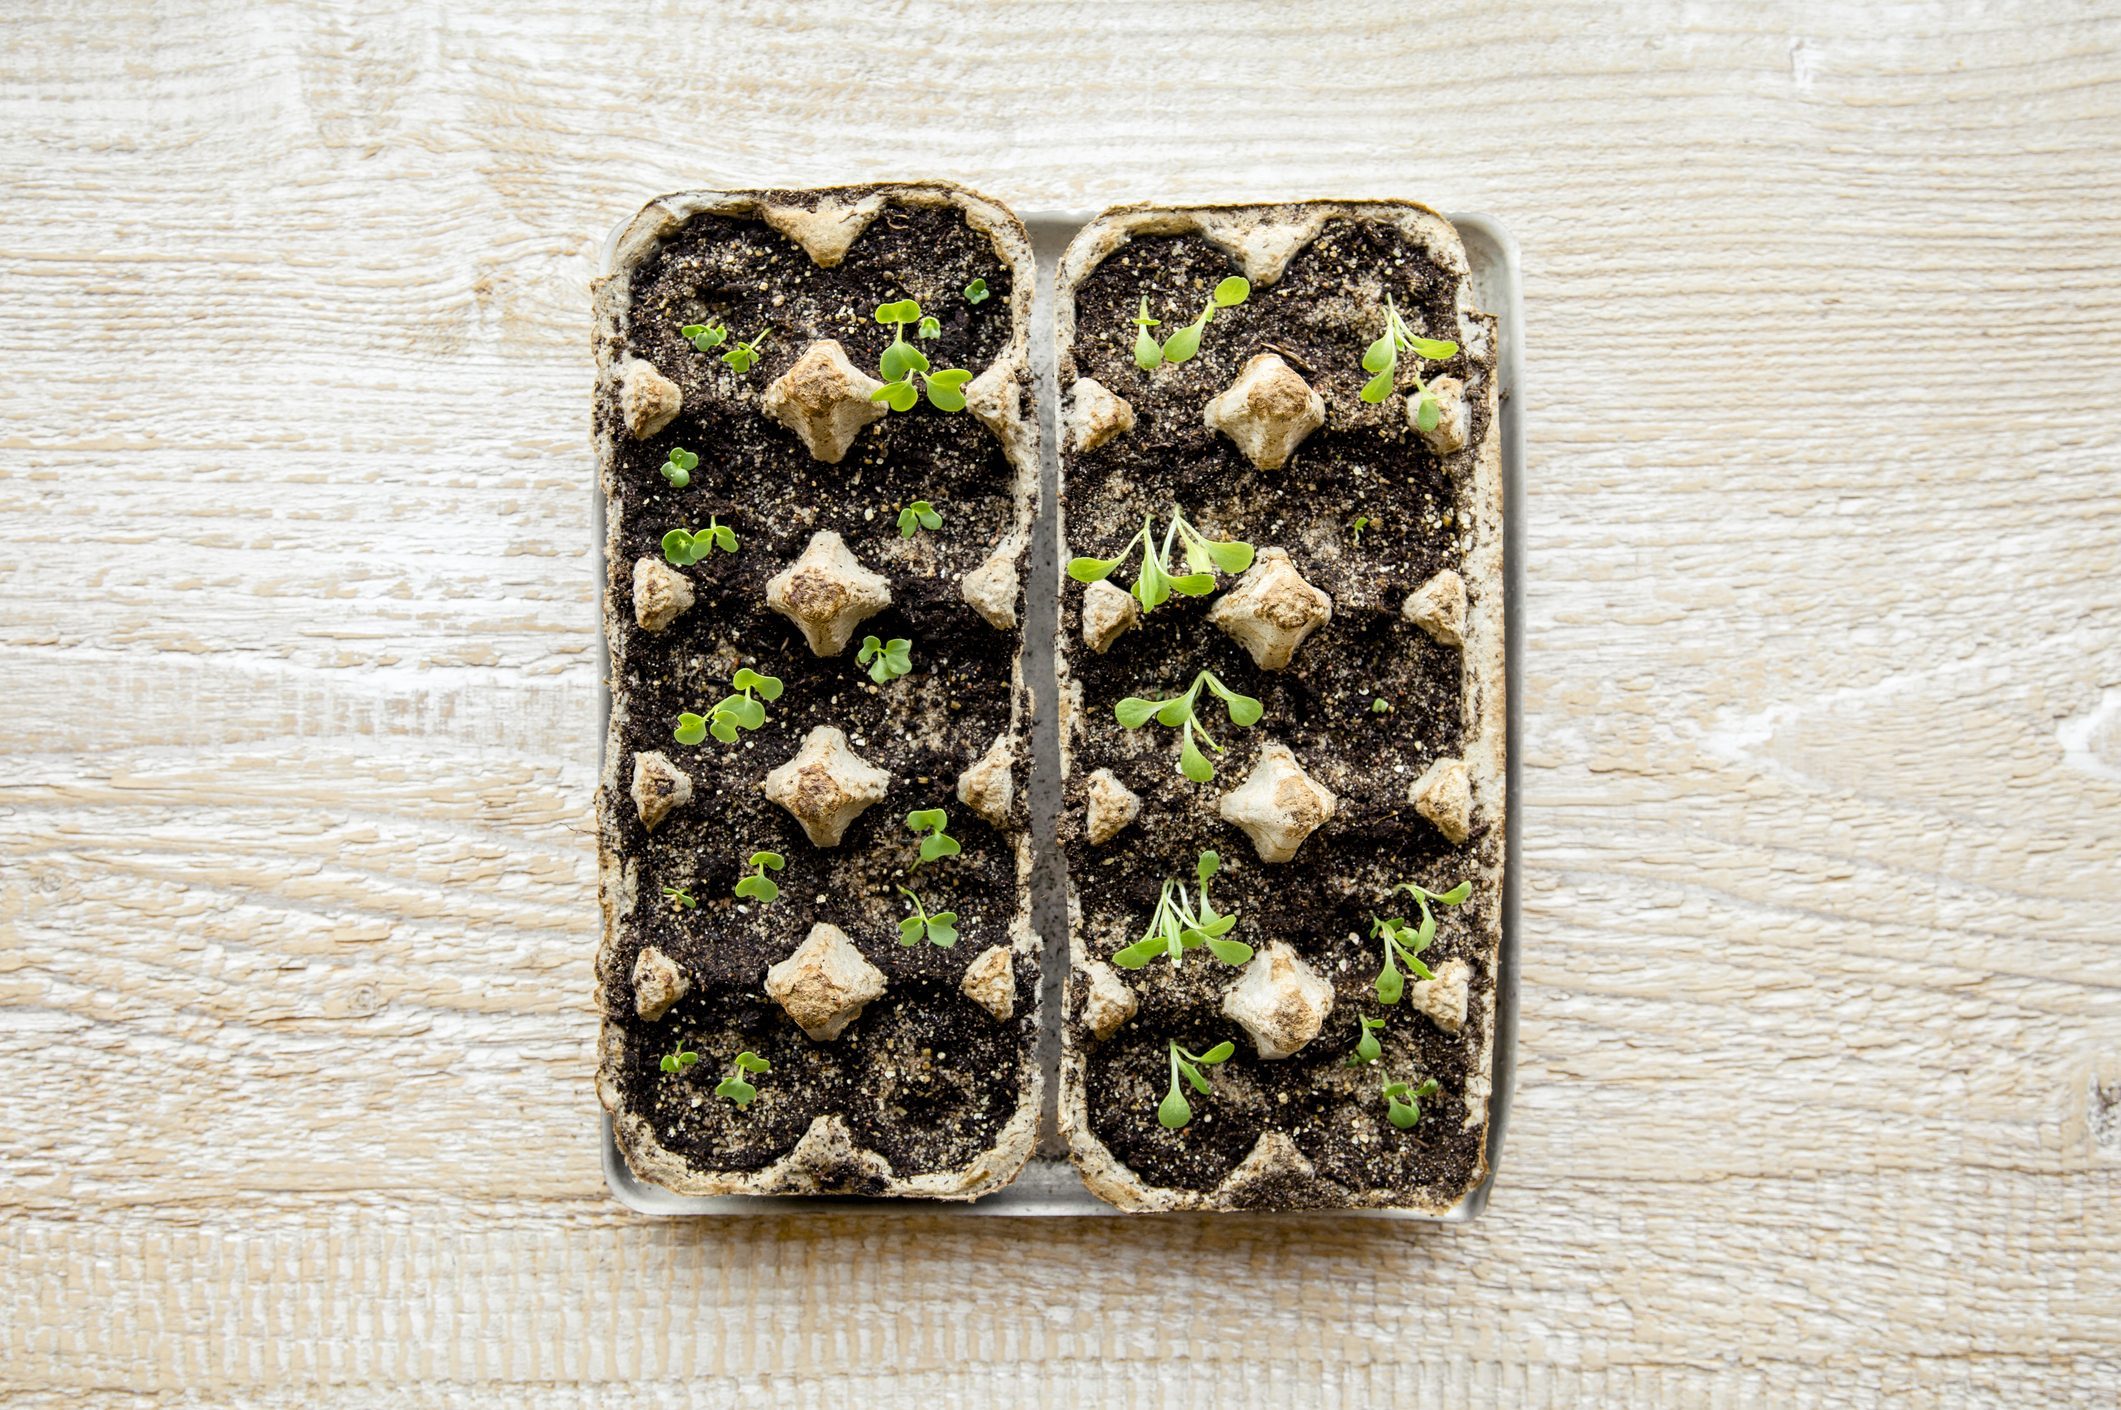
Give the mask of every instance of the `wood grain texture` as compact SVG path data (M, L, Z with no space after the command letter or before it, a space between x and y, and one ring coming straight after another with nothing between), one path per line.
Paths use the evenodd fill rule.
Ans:
M172 2L7 6L0 22L0 1115L0 1397L27 1406L468 1406L658 1404L977 1406L2097 1404L2121 1384L2121 495L2121 11L2083 3L1395 6L765 3L331 6ZM931 175L962 179L1026 210L1114 201L1396 195L1500 215L1526 247L1529 439L1524 982L1517 1104L1490 1214L1464 1229L1205 1219L1015 1225L920 1215L651 1224L605 1198L593 1149L595 587L589 570L588 283L601 234L646 195L674 188Z

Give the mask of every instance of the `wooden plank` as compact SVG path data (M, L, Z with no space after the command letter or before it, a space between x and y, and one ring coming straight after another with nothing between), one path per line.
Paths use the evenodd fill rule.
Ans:
M182 1L0 15L0 708L0 1396L27 1406L609 1403L920 1405L2093 1403L2121 1379L2121 515L2111 397L2121 369L2121 14L2048 0L1999 7L1524 3L1443 16L1388 6L914 6L722 4L685 18L616 3L402 5L387 15ZM1479 1225L1442 1231L1315 1220L1006 1224L925 1217L649 1224L604 1198L592 1140L594 589L589 573L588 284L602 232L647 194L682 186L935 174L969 181L1027 210L1120 200L1387 194L1497 213L1526 246L1529 432L1525 993L1518 1095L1495 1204Z

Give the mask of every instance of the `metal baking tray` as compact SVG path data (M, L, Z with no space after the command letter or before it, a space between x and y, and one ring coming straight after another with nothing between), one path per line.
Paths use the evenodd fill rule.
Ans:
M1407 1210L1297 1211L1308 1216L1467 1222L1484 1212L1497 1175L1513 1092L1518 1001L1522 794L1520 786L1524 539L1522 396L1523 311L1518 249L1503 225L1483 213L1447 214L1462 237L1469 260L1475 307L1498 316L1499 407L1504 500L1507 794L1505 866L1485 1179L1443 1215ZM637 1213L660 1216L776 1216L861 1211L867 1214L932 1213L991 1216L1122 1216L1086 1190L1067 1159L1054 1116L1059 1075L1061 996L1068 950L1058 857L1041 857L1034 873L1034 911L1044 943L1040 1056L1044 1070L1045 1110L1038 1152L1011 1186L973 1202L813 1196L685 1197L637 1179L616 1146L608 1113L599 1119L602 1170L614 1198ZM1033 824L1057 811L1059 781L1051 646L1058 575L1054 526L1058 479L1053 293L1055 268L1068 243L1096 212L1019 211L1032 236L1038 267L1030 350L1041 393L1042 457L1039 514L1032 547L1031 582L1053 584L1055 591L1027 604L1025 674L1036 702L1032 791ZM594 571L599 602L606 587L604 495L592 479ZM599 778L610 710L609 661L600 626L598 648ZM629 212L604 243L599 270L607 275ZM1215 1217L1289 1217L1222 1213Z

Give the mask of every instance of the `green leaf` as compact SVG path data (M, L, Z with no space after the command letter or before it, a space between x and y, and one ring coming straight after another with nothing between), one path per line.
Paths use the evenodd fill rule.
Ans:
M1231 276L1220 281L1213 292L1213 302L1216 306L1226 308L1243 304L1249 296L1250 288L1248 280L1239 276Z
M906 825L915 832L940 831L947 827L947 812L943 809L925 809L908 812L906 819Z
M961 388L972 380L972 375L968 370L960 368L945 368L936 372L929 378L930 382L954 388Z
M1152 335L1144 327L1138 332L1133 351L1135 364L1142 370L1147 371L1153 370L1163 362L1164 353Z
M885 348L879 360L880 373L886 383L900 382L916 367L916 359L922 358L917 348L907 343L895 342Z
M922 839L919 850L921 862L926 863L947 857L959 855L961 850L957 840L941 832Z
M1396 368L1397 346L1389 331L1371 344L1363 355L1362 364L1364 371L1374 374L1389 374Z
M1193 323L1186 326L1173 333L1162 347L1163 360L1174 365L1182 364L1192 359L1197 353L1203 330L1202 323Z
M1258 723L1263 714L1263 704L1257 699L1231 691L1211 676L1207 683L1211 691L1224 701L1229 719L1235 725L1248 728Z
M769 851L762 851L753 853L746 864L755 867L761 866L777 872L784 869L785 859L779 854Z
M915 507L922 527L932 530L938 530L942 526L943 520L941 515L924 501L916 503Z
M770 903L777 899L781 889L773 881L759 874L742 877L735 885L734 894L743 897L755 898L763 903Z
M710 722L709 731L716 739L726 744L735 743L738 737L738 730L736 724L724 716L717 714Z
M1197 880L1204 883L1220 872L1221 865L1219 854L1212 850L1200 852L1196 865L1196 874Z
M1190 780L1196 783L1206 783L1212 781L1215 775L1211 764L1195 745L1190 728L1185 735L1180 758L1180 771Z
M765 721L764 705L756 699L741 694L725 698L715 708L715 713L726 717L742 729L753 730L762 726Z
M929 402L939 410L949 413L962 412L967 404L967 399L958 386L945 383L940 377L928 378L926 392Z
M680 1070L687 1070L698 1063L700 1056L695 1052L681 1050L675 1055Z
M1111 957L1113 964L1124 969L1135 970L1143 967L1156 957L1164 953L1169 943L1166 937L1160 934L1153 934L1123 948Z
M686 711L679 716L673 735L679 744L696 745L704 740L707 724L706 720L697 714Z
M1138 313L1132 321L1143 328L1161 326L1159 320L1150 315L1146 295L1141 297Z
M1457 355L1460 346L1453 340L1437 340L1420 337L1413 337L1408 340L1409 348L1420 356L1428 360L1437 361L1447 360Z
M1186 724L1193 716L1193 692L1190 692L1163 702L1155 714L1158 722L1166 727L1177 728Z
M662 1071L666 1073L676 1073L679 1069L675 1056L665 1055L661 1059L660 1066Z
M1122 727L1130 730L1139 728L1156 715L1166 702L1153 701L1129 696L1119 701L1115 707L1115 716Z
M1204 541L1202 545L1215 567L1226 573L1241 573L1251 566L1255 557L1254 547L1248 543L1233 541Z
M1181 1058L1177 1064L1179 1073L1197 1092L1205 1095L1211 1093L1211 1087L1208 1081L1191 1062Z
M909 298L877 306L874 316L877 323L887 325L903 325L917 322L921 316L921 308L917 301Z
M1387 1006L1396 1005L1404 994L1404 977L1388 957L1384 968L1374 980L1375 993L1379 1003Z
M920 916L911 916L899 921L899 938L902 946L911 946L920 943L926 923Z
M670 460L682 469L689 470L697 468L699 461L698 455L683 448L673 448L669 455Z
M725 552L733 554L738 550L739 542L732 529L727 526L716 526L710 530L712 545L719 547Z
M1225 1041L1213 1047L1199 1057L1199 1061L1211 1065L1220 1064L1234 1055L1235 1049L1233 1042Z
M732 1076L719 1083L715 1089L715 1095L733 1100L740 1110L747 1108L757 1095L756 1087L736 1076Z
M922 317L917 330L917 337L924 339L933 339L939 337L941 330L941 325L938 319L931 315Z
M948 949L954 946L958 938L958 933L955 927L956 916L954 912L939 912L930 916L927 925L929 943L935 947Z
M739 1053L735 1060L736 1066L745 1071L756 1073L766 1073L772 1070L770 1062L753 1052L745 1051Z
M1158 1107L1158 1121L1168 1129L1177 1130L1187 1125L1191 1117L1191 1110L1175 1083L1171 1090Z
M1419 431L1426 432L1434 430L1440 421L1440 406L1435 396L1424 394L1418 405L1416 415L1416 426Z
M1154 548L1145 548L1141 570L1131 591L1146 615L1171 597L1171 579L1162 567Z
M1254 950L1249 944L1216 938L1211 935L1204 935L1206 946L1212 955L1225 964L1235 966L1244 965L1253 958Z
M1464 880L1448 891L1433 898L1441 904L1456 906L1464 903L1470 896L1471 888L1469 880Z
M1204 572L1179 576L1167 577L1169 586L1184 595L1198 597L1213 592L1216 586L1216 581L1212 574Z
M871 399L884 401L891 410L901 412L910 411L919 402L919 390L909 382L895 382L886 385L873 395Z
M662 536L661 547L667 561L676 566L689 566L693 560L691 556L692 535L684 529L673 529Z
M1418 1105L1409 1104L1388 1096L1388 1118L1392 1125L1401 1129L1411 1129L1419 1122L1421 1113Z
M968 303L976 305L986 300L991 294L984 277L976 277L963 289L963 295Z
M1363 387L1359 398L1366 403L1375 404L1384 402L1392 393L1395 386L1393 374L1389 370L1380 373Z
M1068 576L1072 579L1086 584L1105 580L1124 560L1104 560L1088 557L1075 557L1070 560L1067 567Z
M663 476L674 488L683 488L689 485L690 479L689 473L672 463L667 462L659 468Z

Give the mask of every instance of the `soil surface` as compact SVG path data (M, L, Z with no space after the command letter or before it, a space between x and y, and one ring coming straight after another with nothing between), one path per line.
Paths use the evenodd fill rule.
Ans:
M1382 964L1373 917L1418 918L1411 898L1389 890L1407 880L1439 892L1492 868L1501 844L1499 816L1455 847L1410 806L1408 788L1434 758L1458 755L1465 729L1460 649L1437 643L1398 615L1404 598L1442 567L1464 570L1467 540L1457 512L1472 453L1431 455L1408 424L1402 395L1375 406L1360 402L1363 351L1383 330L1387 290L1417 335L1458 338L1456 278L1392 226L1339 220L1293 257L1281 279L1212 319L1193 361L1144 373L1133 363L1134 319L1144 294L1164 336L1196 315L1219 280L1239 271L1225 253L1196 235L1142 237L1122 246L1076 285L1076 342L1062 353L1062 384L1090 375L1133 406L1135 430L1066 461L1063 554L1111 558L1153 513L1160 536L1174 503L1208 536L1284 548L1305 580L1333 597L1333 614L1281 673L1258 670L1245 650L1206 619L1219 596L1172 599L1099 656L1080 640L1081 584L1063 583L1062 638L1078 700L1062 827L1084 944L1100 960L1143 935L1166 876L1192 883L1197 854L1214 848L1225 868L1210 886L1218 909L1241 917L1232 937L1258 947L1284 940L1335 987L1334 1007L1320 1036L1289 1059L1263 1062L1220 1004L1239 974L1201 949L1121 975L1139 1001L1138 1014L1102 1044L1080 1031L1091 1131L1150 1186L1205 1192L1218 1184L1270 1128L1287 1133L1329 1184L1274 1195L1286 1203L1450 1204L1483 1170L1484 1119L1468 1124L1464 1088L1489 1042L1485 1016L1499 931L1500 886L1479 885L1464 907L1439 908L1428 964L1463 957L1476 971L1467 1026L1453 1036L1404 1001L1383 1007L1371 985ZM1278 352L1327 402L1327 419L1278 471L1256 470L1227 437L1203 424L1203 408L1257 352ZM1261 864L1247 836L1215 813L1269 740L1283 744L1339 798L1337 813L1284 865ZM1182 692L1202 668L1265 706L1258 725L1240 729L1204 694L1200 716L1227 753L1210 755L1216 779L1196 785L1178 773L1178 733L1153 722L1131 733L1115 723L1113 704L1127 695L1162 699ZM1230 1039L1238 1055L1209 1073L1213 1095L1188 1094L1194 1119L1178 1132L1159 1124L1170 1038L1194 1053ZM1099 848L1082 837L1083 779L1107 767L1144 800L1140 820ZM1469 448L1485 437L1487 364L1464 352L1445 364L1419 364L1422 378L1461 377L1474 411ZM1414 1130L1390 1126L1380 1088L1386 1079L1441 1084ZM1385 1018L1382 1062L1350 1068L1361 1016ZM1110 580L1131 585L1139 551ZM1468 577L1470 595L1502 591ZM1403 355L1399 388L1414 387Z
M968 413L946 414L923 402L867 427L841 465L822 465L758 407L763 390L816 340L834 337L871 376L891 333L871 317L876 305L911 296L942 322L941 336L920 344L937 366L983 371L1010 343L1012 269L957 208L886 207L835 268L818 268L800 247L755 220L696 216L635 271L626 344L603 355L644 357L682 388L685 409L664 432L637 442L625 432L613 398L599 399L596 430L617 449L608 578L614 708L623 748L606 825L620 855L637 864L640 897L607 961L606 1019L625 1030L622 1102L651 1121L658 1139L700 1171L756 1171L789 1152L817 1116L834 1113L900 1177L960 1169L993 1145L1031 1076L1037 993L1036 965L1018 962L1016 1017L1002 1024L959 991L964 968L989 945L1008 945L1019 908L1019 832L994 830L956 800L956 777L1012 727L1018 632L996 630L960 598L959 583L1014 525L1013 471L994 435ZM862 625L839 657L816 658L794 625L765 606L765 585L822 530L837 531L858 560L889 579L894 604ZM889 791L829 850L812 846L794 819L760 792L761 781L820 724L841 728L855 754L892 775ZM762 989L765 970L795 949L818 921L838 925L886 976L889 989L833 1042L812 1042ZM697 602L659 634L634 622L633 571L672 527L705 528L712 514L738 535L740 547L684 569ZM781 679L785 692L736 744L675 742L680 712L708 713L740 666ZM648 832L627 796L635 752L659 749L694 780L694 798ZM639 949L654 944L690 976L693 991L656 1023L637 1018L630 974ZM762 360L741 375L681 337L680 326L715 319L746 339L765 329ZM955 948L899 944L902 885L959 919ZM920 868L908 811L944 807L963 853ZM912 640L913 674L878 685L855 657L864 635ZM712 1093L745 1048L773 1063L746 1111ZM772 904L736 898L732 889L757 849L786 857ZM944 525L903 539L896 514L915 499L932 501ZM674 446L699 455L689 486L673 488L658 470ZM658 1059L682 1046L701 1057L689 1073L664 1074ZM960 292L979 276L991 297L973 305ZM664 900L661 886L684 887L697 907Z

